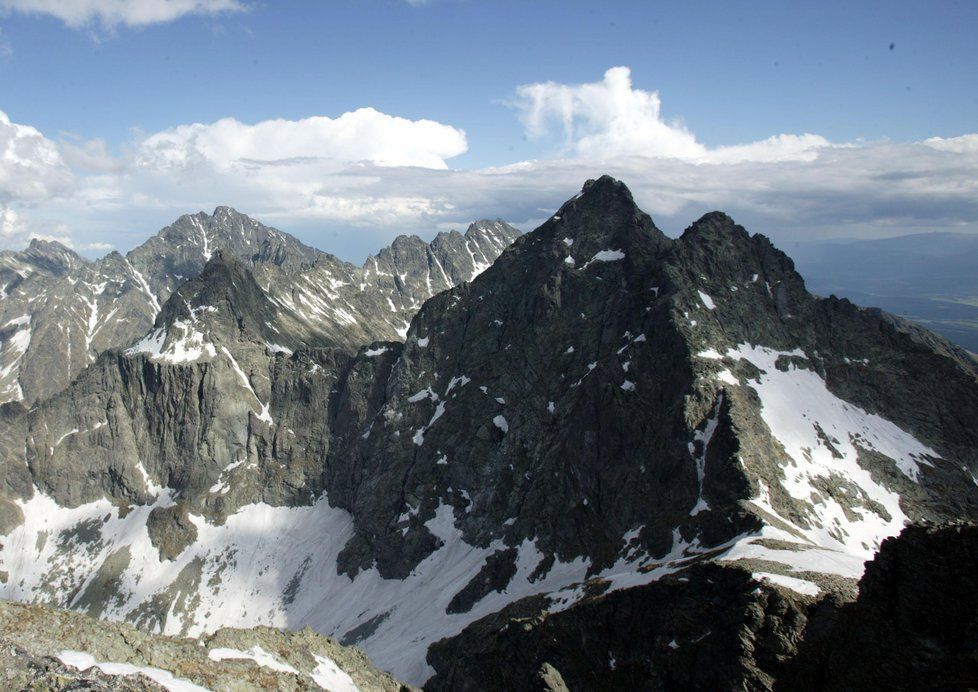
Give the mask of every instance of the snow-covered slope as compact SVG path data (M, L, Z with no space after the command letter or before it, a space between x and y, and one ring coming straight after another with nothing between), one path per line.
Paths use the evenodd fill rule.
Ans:
M283 293L267 280L275 270L216 251L202 274L172 294L143 338L128 350L105 353L64 391L28 411L8 409L1 437L1 596L64 605L167 633L197 633L228 625L308 626L364 648L377 664L414 684L437 672L427 653L436 641L459 636L501 611L571 613L599 594L626 592L705 563L735 567L806 597L851 585L882 540L909 522L978 517L977 375L973 363L942 341L935 347L874 312L809 295L787 257L722 214L706 215L675 241L664 237L620 182L604 178L590 183L537 230L518 239L479 275L423 302L401 341L363 342L356 354L341 343L345 294L367 280L408 285L398 274L406 259L369 260L363 276L314 265ZM394 330L402 310L396 302L376 315ZM456 271L441 263L448 280L465 279L481 266ZM320 305L305 288L313 284L331 298Z

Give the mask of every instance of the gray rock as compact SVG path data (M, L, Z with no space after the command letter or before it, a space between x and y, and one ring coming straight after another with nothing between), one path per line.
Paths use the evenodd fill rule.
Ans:
M227 207L217 207L213 214L185 215L124 256L116 251L92 263L56 242L34 240L25 252L0 252L0 371L0 402L23 401L28 405L56 394L106 350L127 346L150 330L162 305L184 282L198 276L213 256L222 251L249 264L260 283L273 299L275 310L288 314L299 330L353 349L377 339L395 339L425 299L464 280L470 280L520 234L518 230L500 221L474 223L464 235L455 232L439 234L430 245L413 236L402 236L361 268L304 245L289 235L264 225Z
M848 593L858 565L905 521L978 519L978 368L955 348L873 311L809 294L788 257L718 212L705 215L676 240L663 236L621 183L608 177L589 182L551 218L504 250L503 225L477 224L465 235L445 234L429 245L403 237L359 270L297 249L271 231L251 258L216 249L197 277L173 287L151 326L132 347L102 352L67 388L27 409L15 403L0 409L0 490L18 506L51 501L60 520L73 507L86 517L43 529L32 523L0 557L26 554L31 542L57 547L35 571L8 575L10 592L126 619L144 628L190 633L211 615L202 602L240 609L249 622L309 623L369 647L421 680L427 671L385 640L422 617L400 589L405 578L439 584L445 600L425 613L427 629L401 642L405 651L447 637L513 602L532 619L550 607L600 617L603 610L569 607L587 598L625 604L615 623L648 611L643 600L682 603L684 616L736 594L717 668L687 674L765 687L790 649L810 601L750 581L757 572L808 590ZM121 585L141 578L141 566L127 563L123 547L138 544L146 522L166 580L136 600ZM520 668L531 685L541 664L550 663L571 689L588 678L582 663L550 651ZM282 568L264 563L295 538L275 523L248 523L273 514L322 521L323 525L286 524L304 537ZM703 562L700 581L653 581ZM657 678L666 686L698 681L670 667ZM723 568L711 563L736 545L749 553ZM237 586L248 561L264 565L252 584ZM314 591L328 588L340 616L323 604ZM202 218L185 217L180 226L190 239ZM653 674L636 663L621 684ZM190 526L204 527L213 542L194 540ZM209 221L237 228L229 211ZM244 612L254 596L262 612ZM440 677L448 659L434 656ZM410 318L403 344L394 339ZM501 254L484 272L493 248ZM641 634L648 621L630 623Z
M104 622L79 614L38 606L27 606L0 601L0 684L7 689L110 690L166 690L150 678L151 672L111 675L95 666L82 671L69 663L73 660L65 651L91 655L97 663L112 663L152 669L206 689L235 690L266 689L289 690L322 690L314 678L324 661L348 677L363 692L407 692L412 689L373 667L361 650L344 647L331 639L306 630L288 634L267 628L245 630L224 629L202 639L171 638L148 634L124 624ZM264 666L253 660L256 654Z
M184 549L195 541L198 535L196 527L189 519L189 515L186 507L181 505L176 505L166 508L156 507L150 512L146 525L150 540L159 551L161 559L173 561L182 553Z

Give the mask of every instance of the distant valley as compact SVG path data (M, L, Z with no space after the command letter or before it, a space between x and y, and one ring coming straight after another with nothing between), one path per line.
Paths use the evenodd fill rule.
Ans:
M875 240L838 240L793 244L788 248L809 289L815 294L845 297L863 306L878 307L921 324L974 353L978 351L978 235L947 233L927 233Z

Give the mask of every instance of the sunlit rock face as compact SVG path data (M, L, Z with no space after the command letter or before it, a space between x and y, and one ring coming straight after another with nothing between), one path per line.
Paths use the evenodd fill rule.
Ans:
M166 300L187 281L198 276L217 253L243 261L272 302L272 308L292 318L293 339L342 345L352 350L375 339L401 339L412 316L426 299L482 272L520 233L503 221L478 221L463 234L454 231L440 234L429 244L414 236L401 236L360 268L305 245L288 234L266 226L230 208L220 206L211 214L185 215L124 256L116 252L92 263L56 242L34 240L25 252L0 252L0 402L20 401L29 406L62 390L104 351L128 346L148 333Z
M867 560L908 522L974 518L978 512L976 363L943 340L842 300L813 298L785 255L718 212L706 215L675 240L662 235L621 182L605 177L588 183L537 230L519 237L502 223L481 223L427 245L404 238L356 269L319 254L272 248L274 236L251 258L215 245L194 278L172 288L151 321L122 348L101 353L64 389L27 410L17 404L2 408L2 597L67 606L162 633L196 635L227 626L306 627L364 648L377 665L412 683L446 679L446 646L476 652L492 622L601 608L661 599L664 579L694 614L722 593L705 581L714 575L748 600L761 581L765 609L782 591L789 602L851 592Z

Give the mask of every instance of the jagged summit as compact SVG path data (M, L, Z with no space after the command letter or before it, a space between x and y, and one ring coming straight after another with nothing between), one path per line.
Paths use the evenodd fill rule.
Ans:
M277 319L264 320L285 332L273 339L267 326L259 328L263 340L287 348L335 345L354 352L364 343L402 338L412 315L429 296L477 276L520 232L498 222L470 230L469 235L437 240L429 245L418 239L396 242L396 250L386 250L360 268L305 245L290 235L264 225L229 207L217 206L212 213L186 214L125 255L115 251L94 262L88 262L59 245L38 242L23 253L0 252L0 331L15 331L14 338L0 338L0 401L22 400L29 404L57 393L106 350L131 346L159 333L155 320L168 299L186 282L198 276L220 251L244 263L272 304Z
M644 245L651 239L658 248L668 246L669 239L656 227L651 218L637 207L630 191L624 183L606 175L594 180L587 181L580 192L563 204L560 208L541 228L543 234L554 238L570 247L577 246L571 256L577 265L582 258L577 254L582 251L597 253L603 248L613 250L612 245Z
M475 221L468 226L464 234L468 238L487 233L492 234L501 233L507 236L519 235L520 231L507 223L501 219L484 219Z
M151 360L174 364L213 359L220 351L229 348L237 352L245 344L262 347L273 353L292 353L295 349L334 346L344 342L341 334L331 334L327 324L312 329L273 301L272 297L259 285L253 272L253 266L224 248L215 252L200 274L182 284L168 299L157 316L152 330L125 352L130 355L147 354Z
M633 195L625 183L608 175L603 175L596 179L590 179L585 182L580 191L561 207L562 209L572 202L578 201L586 205L602 208L607 213L622 213L627 216L640 211L634 201Z
M24 256L36 264L45 266L53 273L61 273L68 270L77 265L87 263L87 260L57 240L45 240L34 238L24 252Z
M206 262L219 250L225 250L239 257L248 258L278 254L290 256L300 262L313 263L321 253L303 244L294 237L267 226L229 207L217 207L212 214L201 212L181 216L172 224L162 229L145 243L127 254L127 260L151 281L167 285L168 292L174 290L182 280L199 274ZM174 283L173 276L183 277Z
M383 292L397 291L397 296L392 296L392 304L399 310L409 310L412 314L418 310L423 302L433 295L466 281L471 281L488 268L503 251L522 234L519 230L502 221L482 221L471 224L464 234L454 231L439 233L428 245L416 236L399 236L390 246L367 258L363 266L364 280L374 285ZM402 338L408 326L406 321L398 331Z
M711 639L717 603L742 647L767 640L755 615L792 614L779 593L800 599L849 593L881 542L912 522L978 518L978 388L974 369L853 304L809 295L787 256L718 215L707 215L678 240L663 237L621 183L601 177L538 228L505 245L483 225L478 246L459 232L427 245L405 242L368 260L362 269L321 258L302 271L215 251L200 280L185 282L166 302L163 346L184 337L178 323L207 337L185 343L207 355L181 361L108 349L66 389L27 411L8 409L0 436L0 489L12 510L0 552L0 595L63 604L170 633L193 634L235 624L307 625L365 648L380 665L417 684L488 647L507 626L533 636L550 617L588 638L573 613L628 624L629 637L665 653ZM679 604L660 620L669 631L642 638L640 617L660 603ZM643 657L612 664L602 644L584 668L642 665ZM272 348L272 333L296 340L291 355Z
M264 293L255 280L250 268L250 263L245 262L229 250L221 248L215 252L199 275L186 281L167 302L178 305L191 299L200 303L213 302L222 302L233 308L246 301L250 301L260 297L264 298Z
M171 363L183 363L215 356L222 345L231 345L240 338L266 344L277 319L277 312L247 266L230 252L222 249L215 252L200 275L184 283L171 295L158 314L152 331L126 352L130 354L148 353L151 358ZM289 336L288 340L291 347L297 346ZM292 349L278 344L280 350Z
M729 234L736 234L750 237L745 228L739 225L728 215L724 212L720 211L712 211L705 214L685 229L682 235L687 235L716 234L720 235Z
M33 275L42 275L52 277L61 276L74 268L84 266L88 261L58 241L33 238L26 249L19 252L7 250L0 252L0 299L16 291L22 283Z

